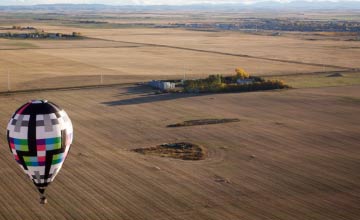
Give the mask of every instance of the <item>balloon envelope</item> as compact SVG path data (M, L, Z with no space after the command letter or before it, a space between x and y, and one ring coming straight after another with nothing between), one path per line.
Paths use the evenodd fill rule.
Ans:
M27 103L20 107L13 115L8 124L7 131L7 138L10 149L16 161L37 187L41 193L44 193L45 187L51 183L60 170L69 151L73 138L73 129L71 121L65 111L53 103L43 100L35 100Z

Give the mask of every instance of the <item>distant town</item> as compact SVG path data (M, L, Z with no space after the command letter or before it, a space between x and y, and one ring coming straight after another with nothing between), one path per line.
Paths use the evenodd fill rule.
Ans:
M216 22L203 23L170 23L167 25L160 25L156 27L161 28L184 28L199 29L230 30L242 30L246 29L261 30L284 31L298 31L313 32L317 31L338 32L355 32L360 33L360 22L352 21L341 21L337 20L323 21L306 20L286 19L253 18L247 18L245 19L240 19L236 22L224 22L220 23Z

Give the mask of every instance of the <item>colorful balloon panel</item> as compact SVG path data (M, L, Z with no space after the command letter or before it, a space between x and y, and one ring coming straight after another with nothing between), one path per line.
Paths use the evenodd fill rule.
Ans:
M71 121L65 111L53 103L43 100L35 100L27 103L20 107L13 115L8 124L7 131L7 137L10 149L15 159L20 166L38 188L44 190L46 186L52 182L60 170L69 151L73 138L73 129Z

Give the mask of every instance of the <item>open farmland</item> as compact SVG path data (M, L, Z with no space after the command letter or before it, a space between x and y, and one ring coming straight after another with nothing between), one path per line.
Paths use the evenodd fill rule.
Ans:
M360 201L359 150L360 137L359 128L360 86L289 90L280 92L260 92L195 96L180 94L153 95L148 89L137 87L123 87L119 87L18 94L0 97L0 126L4 128L13 111L26 100L36 98L45 98L57 103L67 111L73 122L75 131L75 141L62 170L56 180L48 189L49 204L42 208L38 203L38 195L33 185L18 167L6 145L4 129L0 130L1 143L0 156L1 175L0 182L0 218L5 219L250 219L312 219L357 220L360 214L358 207ZM189 141L206 147L208 152L207 159L200 161L187 161L142 155L129 151L136 148L181 141ZM166 128L168 124L203 118L238 118L241 122L213 125Z
M74 31L82 33L86 38L82 40L34 40L30 39L20 40L0 39L0 91L6 91L9 72L12 90L24 90L42 87L51 88L100 84L100 75L104 76L103 83L108 84L143 81L155 78L165 78L202 77L212 74L233 74L234 67L242 67L254 75L284 75L304 73L314 73L334 71L357 71L360 67L357 61L360 59L359 41L332 40L321 35L316 37L323 40L309 40L290 34L275 36L228 31L214 32L174 29L134 28L101 29L43 25L43 23L31 23L31 25L52 33L70 33Z
M63 4L56 10L49 9L16 11L0 11L0 32L7 33L13 25L51 33L81 33L82 39L0 39L0 143L0 219L50 219L193 220L262 220L266 219L287 220L360 220L360 62L360 35L356 32L309 32L258 30L256 22L272 21L286 26L289 22L305 20L315 27L336 20L337 24L352 22L352 31L360 20L358 12L280 12L275 19L273 12L244 12L169 11L141 12L117 11L108 7L104 12L90 9L62 10ZM40 206L38 192L16 163L8 149L5 129L12 114L21 104L34 99L48 99L66 110L74 125L74 142L62 170L47 190L48 205ZM211 74L234 75L237 66L252 75L273 80L283 80L293 88L263 92L215 94L160 93L139 83L156 79L181 79L204 78ZM174 149L158 149L172 143L190 143L202 150L200 160L181 160L169 157L184 158L174 153ZM251 20L257 29L232 31L213 28L176 28L178 23L191 27L195 24L206 27L227 23L235 24L242 19ZM134 149L152 149L157 151L140 154ZM19 34L29 30L19 28ZM159 152L168 158L156 156Z

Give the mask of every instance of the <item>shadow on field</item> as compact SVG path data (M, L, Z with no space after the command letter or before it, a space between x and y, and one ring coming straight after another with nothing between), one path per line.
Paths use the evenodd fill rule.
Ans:
M204 94L190 94L174 93L154 94L154 90L146 86L138 86L134 87L129 87L126 92L121 92L118 96L137 95L136 97L127 99L118 100L106 102L101 103L109 106L126 105L132 105L148 103L159 102L173 100L177 99L186 98L206 95Z
M133 98L121 100L106 102L101 103L109 106L126 105L133 105L140 104L157 102L166 101L183 98L187 98L197 96L199 95L183 94L174 94L168 93L166 94L150 95Z

